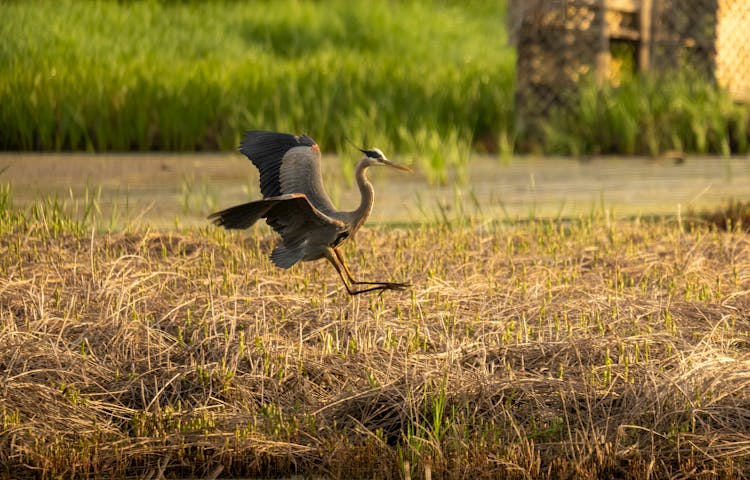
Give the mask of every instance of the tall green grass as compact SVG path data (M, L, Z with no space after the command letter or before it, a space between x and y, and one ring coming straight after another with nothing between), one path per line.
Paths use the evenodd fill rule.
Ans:
M717 87L698 74L687 71L664 75L628 76L618 88L609 85L599 86L589 79L569 98L569 107L556 110L542 126L542 142L548 152L567 154L595 153L644 154L656 155L671 149L694 153L710 153L726 155L750 152L750 107L735 103L725 91Z
M250 2L83 2L65 1L5 2L0 5L0 127L0 148L8 150L207 150L235 148L244 129L259 128L310 133L327 150L338 150L349 140L401 151L438 149L443 137L469 147L475 139L512 126L514 52L507 46L502 3L487 6L482 2L403 1L350 2L345 0Z
M503 155L527 148L548 153L579 154L587 153L656 154L672 148L689 152L725 154L750 152L750 109L733 103L726 93L699 77L685 74L666 78L632 77L616 88L584 84L571 100L572 108L555 112L545 120L541 135L530 138L514 125L515 51L506 43L505 2L421 0L354 2L339 0L291 0L238 2L209 1L88 2L39 0L32 2L8 1L0 5L0 150L89 151L226 150L235 148L244 130L258 128L309 133L328 151L346 150L346 141L377 146L389 152L416 154L414 161L435 180L444 180L448 169L466 164L473 149L499 150Z

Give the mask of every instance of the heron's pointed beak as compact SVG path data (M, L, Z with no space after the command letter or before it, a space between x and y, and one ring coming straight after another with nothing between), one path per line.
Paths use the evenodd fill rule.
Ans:
M381 160L381 161L384 165L408 172L412 172L413 171L411 168L392 162L388 160Z

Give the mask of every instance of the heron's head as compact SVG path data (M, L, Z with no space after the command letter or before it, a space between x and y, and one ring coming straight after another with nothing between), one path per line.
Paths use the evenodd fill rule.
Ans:
M384 154L380 149L376 148L370 149L358 149L366 155L366 156L362 159L366 161L368 166L387 166L395 168L404 171L411 172L411 169L407 167L388 160Z

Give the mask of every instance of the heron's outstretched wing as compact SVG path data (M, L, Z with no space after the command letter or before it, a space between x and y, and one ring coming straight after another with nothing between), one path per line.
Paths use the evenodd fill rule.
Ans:
M299 261L303 259L306 249L325 247L346 230L344 223L328 216L313 206L304 194L288 194L238 205L208 216L216 225L231 229L247 228L261 218L266 218L266 222L282 237L282 243L274 249L270 259L280 268L289 268Z
M209 215L208 219L213 221L214 224L228 229L245 229L250 227L261 218L265 217L267 213L277 202L272 198L256 201L234 206L218 212Z
M290 134L259 130L246 132L239 148L240 152L246 155L259 170L261 191L265 198L278 196L282 194L279 178L279 173L284 155L292 148L301 147L311 148L316 143L307 136L298 136Z
M278 198L288 198L279 202L266 214L266 221L282 238L281 244L276 247L271 255L271 260L278 266L282 268L289 268L302 259L307 252L320 251L330 246L335 239L347 229L344 223L328 216L310 203L308 198L301 194L289 194Z
M240 146L240 151L250 159L260 172L260 188L265 199L282 195L299 193L304 194L313 206L329 216L336 211L323 186L321 172L321 157L320 150L315 141L306 135L296 136L291 134L256 130L247 132Z

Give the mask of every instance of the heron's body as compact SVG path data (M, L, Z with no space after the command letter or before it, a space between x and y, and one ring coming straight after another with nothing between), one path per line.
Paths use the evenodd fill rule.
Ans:
M234 229L248 228L262 217L281 236L282 242L272 251L271 258L274 264L282 268L290 268L300 261L309 261L327 258L338 271L350 294L373 290L405 288L404 284L388 282L358 282L353 279L337 247L357 232L370 214L374 200L373 188L366 175L366 168L375 165L385 165L405 170L409 169L388 161L379 149L363 150L366 156L361 159L356 169L355 177L361 193L361 203L354 211L339 210L334 207L323 186L321 171L321 155L319 146L309 137L266 131L249 131L240 146L240 151L246 155L259 170L262 200L242 204L213 214L209 217L219 226ZM342 267L351 284L369 284L377 286L357 291L351 289L344 279Z

